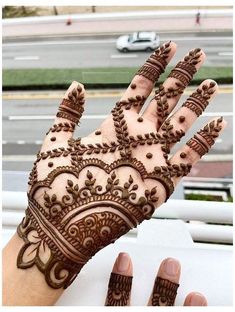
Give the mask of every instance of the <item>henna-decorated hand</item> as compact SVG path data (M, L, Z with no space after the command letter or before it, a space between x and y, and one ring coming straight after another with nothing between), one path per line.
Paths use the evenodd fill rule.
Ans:
M176 105L182 93L206 57L200 49L193 50L174 68L165 82L159 88L144 112L140 114L141 108L154 87L155 82L175 53L176 45L171 42L163 45L155 51L137 73L124 95L98 129L85 138L75 140L72 136L76 125L79 121L84 109L84 86L76 82L73 82L60 105L55 122L49 130L35 162L29 179L28 204L25 217L18 228L18 233L25 243L18 254L17 267L25 269L35 265L43 273L48 284L54 288L66 287L72 282L83 266L97 251L114 241L144 220L150 218L156 208L162 204L172 193L175 186L183 176L187 175L192 165L207 153L225 124L222 118L214 119L200 131L173 155L169 157L170 150L180 139L206 107L217 89L216 83L207 79L170 118L168 116Z
M167 258L161 262L148 303L147 306L173 306L176 298L180 278L181 268L179 261L173 258ZM107 306L129 306L131 302L131 293L133 274L133 269L131 259L127 253L120 253L115 262L113 268L109 281L107 294L105 304ZM203 295L197 292L192 292L187 295L184 302L184 306L207 306L207 300Z

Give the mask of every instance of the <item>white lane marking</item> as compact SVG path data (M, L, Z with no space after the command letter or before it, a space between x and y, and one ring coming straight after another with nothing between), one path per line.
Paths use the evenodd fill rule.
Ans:
M36 145L40 145L44 142L41 140L36 140L35 143Z
M229 51L225 52L219 52L218 55L221 56L232 56L233 54L233 52L232 51Z
M16 61L20 61L25 60L25 61L32 60L39 60L39 56L21 56L17 57L14 57L15 62Z
M25 115L20 116L8 116L8 120L12 121L15 120L52 120L56 117L53 115ZM233 116L233 112L208 112L201 115L204 117L215 117L224 116L231 117ZM94 120L97 119L104 119L109 115L85 115L81 117L83 118L82 119Z
M23 140L19 140L15 143L23 145L23 144L27 143Z
M203 113L202 116L205 117L221 117L219 116L231 117L233 116L233 112L205 112L207 113Z
M35 155L3 155L2 157L2 161L7 162L28 162L35 161ZM203 160L204 161L232 161L233 159L233 155L231 154L210 154L212 155L207 154L209 155L204 155Z
M171 41L169 40L178 41L210 41L222 41L227 40L232 41L233 39L233 37L231 36L218 37L214 36L216 37L177 37L172 38L166 37L160 37L161 41Z
M215 140L215 144L222 143L224 141L220 138L219 138Z
M34 115L28 115L24 116L10 116L9 115L8 120L41 120L50 120L55 119L55 116L53 115L40 115L42 116ZM91 120L98 119L103 119L107 117L107 115L85 115L81 117L83 118L81 119L93 119Z
M23 46L27 46L54 45L61 45L92 44L98 44L115 43L117 39L107 39L105 40L84 40L68 41L70 40L64 41L51 41L31 42L11 43L3 43L2 47L10 47ZM171 40L182 41L209 41L207 40L214 41L222 41L227 40L232 41L233 37L229 36L225 36L223 37L177 37L171 38L165 37L161 37L161 41L167 41Z
M4 42L3 47L9 47L26 46L30 46L53 45L64 45L89 44L98 44L114 43L117 41L113 39L108 39L106 40L87 40L69 41L50 41L32 42L13 43L5 43Z
M110 58L114 59L125 58L136 58L139 56L136 54L119 54L115 55L111 55Z

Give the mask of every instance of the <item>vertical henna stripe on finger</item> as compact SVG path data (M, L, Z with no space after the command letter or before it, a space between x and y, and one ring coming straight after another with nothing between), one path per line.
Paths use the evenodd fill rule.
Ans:
M145 64L138 70L137 75L139 75L143 76L149 80L153 82L157 81L160 75L165 72L165 68L167 65L167 61L166 61L169 56L171 50L170 43L172 42L169 42L164 44L155 50L147 60Z
M130 293L132 285L132 276L126 276L115 273L112 272L110 276L108 287L108 292L106 301L105 306L127 306L128 302L130 298Z
M158 277L155 281L154 287L152 295L151 304L153 306L173 306L174 304L177 293L177 290L179 286L179 284L171 282L172 281Z

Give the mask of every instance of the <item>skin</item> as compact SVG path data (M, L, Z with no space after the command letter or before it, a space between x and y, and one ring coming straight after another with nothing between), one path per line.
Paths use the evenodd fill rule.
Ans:
M16 267L16 259L23 242L16 233L3 250L3 305L53 305L63 293L63 289L51 289L46 283L44 277L38 269L34 266L26 270L21 270ZM128 125L130 135L144 134L157 131L161 132L161 128L158 127L158 121L156 113L156 101L153 99L142 114L135 106L125 113L125 118ZM153 145L151 146L144 146L140 149L133 150L133 156L143 162L149 172L156 166L166 165L162 150L159 145ZM100 142L109 142L115 140L115 132L112 117L108 116L105 121L101 124L100 128L102 135L97 136L94 132L82 139L82 143L86 144L90 143L94 144ZM133 89L129 86L121 99L123 100L138 94L147 98L153 90L154 83L142 76L136 74L131 83L137 85L137 89ZM172 117L172 121L176 129L186 131L190 128L197 118L188 108L180 107ZM194 164L200 159L199 155L188 146L184 145L168 160L172 163L179 164L185 161ZM140 189L150 188L157 186L159 199L158 206L166 200L165 188L157 181L153 186L153 181L148 180L143 181L138 177L134 177ZM58 132L56 143L53 143L53 148L67 145L67 140L72 137L73 133L69 132ZM40 164L38 168L39 179L43 179L48 174L49 170L46 162ZM51 148L50 134L46 136L40 152L46 151ZM119 156L115 154L101 155L107 163L113 162ZM169 114L178 102L180 95L169 100ZM171 51L166 62L169 62L175 53L176 49L176 44L171 41ZM66 93L64 98L67 98L69 92L75 87L79 85L83 88L83 93L85 93L83 85L74 81ZM171 86L178 80L174 78L169 78L164 82L164 86ZM196 66L198 70L205 60L205 55L202 51L200 61ZM178 116L184 115L187 121L183 124L178 122ZM187 159L183 161L180 157L181 152L187 152ZM145 154L151 152L153 155L152 159L147 161ZM61 118L56 118L54 123L65 122L68 120ZM96 176L97 180L103 181L104 177L100 173ZM59 166L61 159L57 158L54 162L55 166ZM122 172L118 170L117 174L121 180L124 178ZM144 120L141 124L137 120L140 114ZM180 178L174 177L173 181L176 186ZM209 84L212 80L206 80L202 84ZM221 124L223 130L226 124L224 120ZM215 84L215 94L217 87Z
M171 282L179 284L180 276L181 272L181 268L180 264L178 260L173 258L167 258L162 261L158 270L157 275L158 276L164 279L170 280ZM127 276L133 276L133 268L130 256L126 253L120 253L116 259L113 267L112 272L122 275ZM197 292L190 292L186 297L184 302L184 306L207 306L207 301L204 295ZM169 274L166 268L168 263L175 269ZM151 294L148 301L147 305L151 307L151 300L152 294ZM131 293L130 298L127 305L130 306L131 304ZM129 262L129 265L126 264Z

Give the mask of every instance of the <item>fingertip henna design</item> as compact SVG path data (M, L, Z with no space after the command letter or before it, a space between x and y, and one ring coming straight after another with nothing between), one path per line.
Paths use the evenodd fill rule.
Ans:
M126 276L115 273L112 272L110 276L108 287L108 291L105 306L127 306L130 298L130 294L132 285L132 281L133 277L131 276Z
M179 284L175 283L163 278L157 277L155 281L154 287L152 295L151 304L153 306L173 306L174 304L177 293L177 290L179 286Z
M214 86L215 88L215 83L213 82L212 81L209 85L205 84L198 88L186 101L182 106L182 107L186 107L196 114L198 118L201 115L208 105L211 97L215 91Z
M201 49L197 49L190 51L188 55L186 56L185 56L184 60L179 62L176 66L171 72L168 77L176 78L178 80L182 83L184 87L186 87L192 79L197 70L195 65L197 65L200 61L201 53Z
M160 75L165 72L165 68L167 65L167 60L171 51L170 42L164 44L155 50L147 60L145 64L141 67L137 73L137 75L139 75L143 76L149 80L153 82L157 81Z
M204 127L204 128L197 132L198 133L186 143L189 147L195 151L201 157L209 151L209 148L211 148L215 142L215 140L218 136L222 128L221 124L223 120L223 117L218 118L220 119L214 120Z
M84 110L84 105L85 101L84 98L84 94L82 93L82 89L79 85L78 87L73 89L68 95L68 99L63 99L63 100L59 107L59 110L56 116L59 118L62 118L67 119L71 121L76 124L78 124Z

